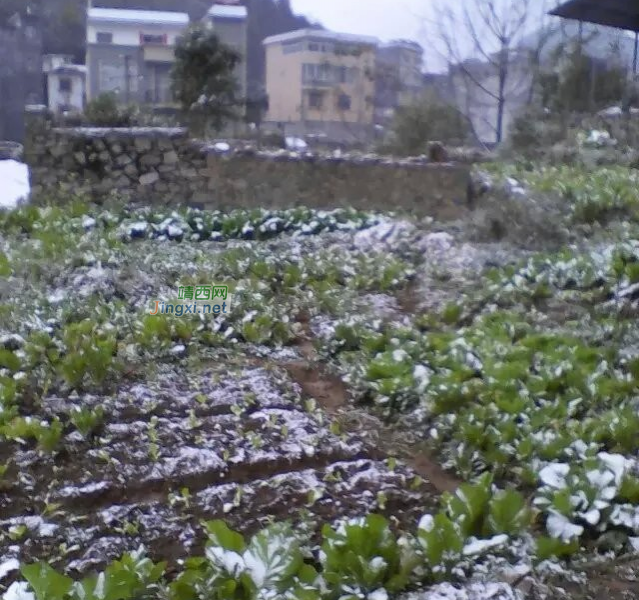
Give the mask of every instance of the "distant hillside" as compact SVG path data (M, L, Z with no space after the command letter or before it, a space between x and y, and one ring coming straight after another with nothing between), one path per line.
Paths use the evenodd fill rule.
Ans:
M84 62L85 48L85 30L86 0L0 0L0 21L6 20L13 12L30 12L43 16L44 53L55 53L72 54L77 62ZM269 36L306 27L319 26L308 21L305 17L294 14L289 0L245 0L249 10L248 76L253 90L263 84L265 72L262 40ZM179 11L188 12L192 20L198 20L203 17L212 4L214 0L94 0L94 6L120 8Z

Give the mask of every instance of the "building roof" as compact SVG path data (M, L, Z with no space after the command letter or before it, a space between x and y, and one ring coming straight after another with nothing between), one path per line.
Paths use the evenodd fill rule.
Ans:
M52 74L61 75L78 75L85 76L87 72L87 67L84 65L65 64L56 68L51 71Z
M414 41L410 40L399 40L392 40L388 42L381 44L380 48L385 49L404 49L416 52L423 53L424 51L423 47L418 43Z
M233 5L215 4L208 10L208 16L216 18L239 19L246 19L248 15L247 7L240 5Z
M150 24L167 25L186 26L189 22L189 18L188 13L160 11L99 8L88 8L87 14L89 22L100 23L104 22L128 24Z
M319 29L306 28L282 34L269 37L264 40L263 45L269 45L284 42L289 42L306 39L317 39L331 41L379 46L379 40L374 37L340 33Z
M639 3L635 0L571 0L561 5L550 13L555 16L629 30L639 32Z

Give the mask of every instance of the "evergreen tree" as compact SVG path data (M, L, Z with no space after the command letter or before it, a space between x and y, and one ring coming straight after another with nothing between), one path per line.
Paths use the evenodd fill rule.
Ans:
M175 52L176 59L172 71L172 85L175 98L180 104L185 115L198 133L205 133L210 126L219 131L227 121L239 118L238 109L243 100L238 97L238 86L234 74L234 70L241 58L235 51L221 42L214 31L200 24L191 26L177 41Z

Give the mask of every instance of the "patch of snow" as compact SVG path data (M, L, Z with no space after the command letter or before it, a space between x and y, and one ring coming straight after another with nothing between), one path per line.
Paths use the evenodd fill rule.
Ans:
M429 514L425 514L420 520L418 525L418 529L422 529L427 532L431 532L434 528L434 520L433 516Z
M67 486L58 491L57 495L62 498L78 498L108 490L112 485L106 481L100 481L98 482L93 482L80 487Z
M523 187L518 180L508 177L506 181L509 193L516 196L526 196L526 191Z
M133 236L134 234L140 235L146 233L148 227L148 223L144 221L140 221L132 224L129 227L129 235Z
M409 358L411 358L410 357L406 351L402 349L397 349L392 352L392 357L395 362L402 362Z
M0 581L10 573L19 569L20 568L20 564L18 560L14 558L12 558L0 564Z
M413 373L413 377L417 383L418 391L424 391L428 386L430 382L430 378L432 371L423 364L419 364L414 367Z
M580 138L584 145L599 148L607 146L615 146L618 142L614 139L613 139L609 132L605 130L591 130L587 136L581 135Z
M373 249L382 250L386 247L394 250L403 241L407 241L415 233L416 229L414 225L407 221L399 221L388 219L380 223L369 228L357 232L352 240L355 248L362 250L368 250Z
M190 475L212 471L224 471L226 468L226 464L218 454L211 450L203 448L182 447L178 451L177 456L168 458L163 462L161 470L165 477Z
M172 225L169 225L166 231L169 238L178 238L183 236L184 235L184 231L180 228L176 226L171 224Z
M211 547L206 550L207 559L214 564L222 566L229 574L233 575L243 573L245 565L242 556L235 552L226 550L220 547Z
M522 595L507 584L490 582L486 583L480 582L474 582L461 587L456 587L449 583L444 583L436 586L424 592L415 592L400 597L400 600L522 600Z
M543 484L556 489L561 489L566 487L566 478L570 471L570 465L563 463L552 463L542 469L539 474L539 477Z
M97 222L94 218L87 216L85 216L82 221L82 225L84 229L91 229L95 227Z
M27 199L30 193L29 170L27 165L14 160L0 160L0 180L2 183L2 188L0 192L0 209L4 208L11 209L17 207L20 201Z
M27 582L14 582L8 589L3 596L2 595L3 600L36 600L34 593L31 592L29 586Z
M246 6L240 5L233 5L215 4L209 9L208 16L214 17L236 19L243 19L247 18L248 14Z
M293 151L308 150L308 145L305 140L298 137L286 137L285 140L286 146L289 151Z
M502 534L489 539L474 539L464 546L463 553L466 556L473 556L485 553L489 551L504 545L507 544L509 539L507 535Z
M370 561L369 566L373 571L377 572L381 571L387 567L387 564L385 560L381 557L377 556L378 557L375 557Z
M184 355L186 351L186 346L182 344L180 344L172 347L169 351L169 353L173 356L179 357Z
M630 460L619 454L611 454L602 452L598 454L599 460L604 463L605 466L611 470L614 475L614 479L616 486L620 485L624 476L633 466L633 461Z
M159 24L172 25L183 27L187 26L189 22L189 16L187 13L168 11L144 10L109 8L96 8L90 7L87 14L88 19L92 24L103 23L146 24L155 25Z
M611 106L601 110L597 114L603 117L618 117L623 115L623 109L619 106Z
M555 512L551 512L546 523L547 530L550 536L556 539L560 539L565 542L569 542L575 538L580 537L584 532L583 526L574 524L568 520L565 516Z
M53 536L59 525L45 522L40 516L22 516L20 517L16 517L0 522L4 526L10 528L22 526L26 527L32 535L36 535L42 537L49 537Z
M7 335L0 336L0 347L10 351L14 351L24 347L25 341L23 337L17 334L9 334Z

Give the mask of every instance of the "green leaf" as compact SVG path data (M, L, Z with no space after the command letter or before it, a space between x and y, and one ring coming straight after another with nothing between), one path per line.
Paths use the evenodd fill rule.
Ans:
M209 539L209 544L220 547L226 550L241 553L245 550L246 545L242 535L232 530L221 520L215 520L204 523Z
M623 480L618 493L620 499L633 504L639 504L639 479L630 475L626 475Z
M488 512L488 508L491 495L492 476L487 473L480 478L476 484L463 484L453 495L445 494L442 499L448 515L452 520L459 524L463 533L467 537L475 535L481 537L484 519Z
M283 592L291 583L292 578L297 575L303 565L303 557L299 543L292 528L289 524L273 524L255 535L248 544L244 557L255 585L258 589L273 588Z
M71 589L73 583L72 579L60 574L44 562L41 562L30 565L23 565L20 569L22 575L27 581L35 594L37 600L61 600L68 594Z
M494 535L505 534L513 536L519 534L528 528L532 520L532 513L526 503L525 499L520 493L513 490L499 491L493 498L490 503L489 513L487 523L490 533Z
M9 260L4 252L0 252L0 277L9 277L12 272L11 264Z
M536 555L539 560L546 560L552 558L560 558L572 556L578 552L580 548L578 540L573 540L569 542L565 542L559 539L542 536L536 540Z
M14 373L17 372L21 369L21 362L14 352L4 349L0 349L0 368L5 368Z
M381 587L386 587L391 591L399 591L407 585L410 570L407 566L397 540L385 518L379 515L370 515L365 518L351 520L340 524L334 529L327 525L323 527L322 562L324 579L336 589L341 589L345 586L358 587L367 592L372 592Z
M440 573L434 577L438 580L443 574L441 568L447 570L458 562L461 557L465 541L465 537L458 523L454 522L443 513L439 513L433 517L426 515L420 522L420 526L418 530L418 541L426 558L428 567L433 574Z

